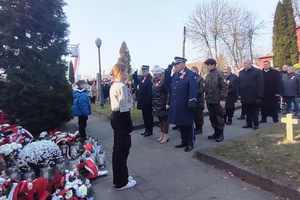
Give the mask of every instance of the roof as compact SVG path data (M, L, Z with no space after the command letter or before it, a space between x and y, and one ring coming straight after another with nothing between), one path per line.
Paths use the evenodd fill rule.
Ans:
M189 69L193 66L196 66L198 69L200 73L203 65L203 62L195 62L193 63L186 63L186 67L190 68Z

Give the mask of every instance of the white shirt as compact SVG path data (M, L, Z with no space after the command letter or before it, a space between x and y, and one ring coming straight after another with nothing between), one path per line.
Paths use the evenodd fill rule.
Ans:
M110 90L111 110L114 111L127 112L132 106L132 96L127 86L122 82L118 80L115 80L110 89Z

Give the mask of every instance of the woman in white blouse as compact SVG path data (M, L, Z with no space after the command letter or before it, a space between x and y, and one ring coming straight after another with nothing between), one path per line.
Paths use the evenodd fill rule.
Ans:
M122 63L118 63L112 68L111 75L114 81L110 89L110 95L112 114L110 118L111 125L114 132L114 142L112 158L113 174L113 183L117 191L133 187L137 183L132 177L128 175L127 160L129 154L129 150L131 146L131 136L134 132L131 118L130 113L130 109L132 106L132 97L127 86L123 83L128 77L128 67Z

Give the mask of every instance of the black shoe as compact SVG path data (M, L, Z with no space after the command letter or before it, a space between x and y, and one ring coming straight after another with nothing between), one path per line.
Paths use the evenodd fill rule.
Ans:
M243 128L252 128L252 125L247 124L244 126L241 127Z
M266 123L266 120L260 120L259 123Z
M228 125L232 125L232 121L229 121L225 124Z
M175 126L171 128L174 130L179 129L179 126Z
M242 120L246 118L243 116L241 116L236 119L241 120Z
M260 126L256 125L254 126L254 130L256 130L260 128L258 127Z
M185 152L188 152L192 150L193 148L193 146L189 145L185 148Z
M147 134L147 131L146 131L143 133L140 134L143 135Z
M196 134L201 134L202 132L202 130L201 129L197 129L193 132Z
M216 139L215 141L217 142L221 142L225 139L224 138L223 134L220 134Z
M280 121L276 120L278 121L273 121L274 123L278 123Z
M154 133L146 132L148 133L144 134L144 137L147 137L153 134Z
M219 136L215 133L209 136L208 135L208 139L215 139Z
M185 144L181 142L180 144L176 145L175 144L175 148L178 148L187 147L187 144Z

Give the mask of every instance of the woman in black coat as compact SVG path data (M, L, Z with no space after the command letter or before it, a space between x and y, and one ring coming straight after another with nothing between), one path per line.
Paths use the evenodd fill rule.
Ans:
M226 113L224 117L225 119L226 125L231 125L232 123L232 118L234 114L235 104L235 103L237 99L237 88L238 90L237 81L237 75L231 73L231 69L230 67L226 67L224 70L224 75L226 80L228 91L228 93L226 97L225 102Z
M158 117L160 125L161 132L161 136L156 140L162 144L167 142L169 138L168 131L169 124L168 121L169 110L170 100L171 89L169 84L167 84L164 80L164 71L157 65L155 65L153 71L152 70L153 75L152 98L152 107L154 115L154 116Z

